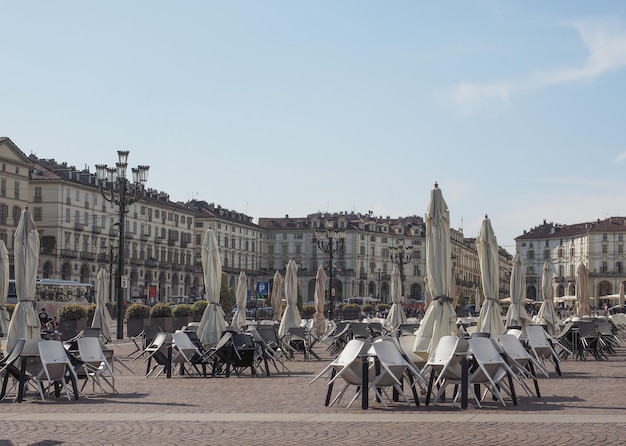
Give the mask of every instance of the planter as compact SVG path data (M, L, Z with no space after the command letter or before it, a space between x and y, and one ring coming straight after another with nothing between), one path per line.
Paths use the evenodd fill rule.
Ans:
M127 337L133 337L138 335L144 330L145 326L149 325L150 319L146 319L142 318L143 319L127 319L126 325Z
M169 333L173 333L174 329L172 317L158 317L154 318L150 318L149 325L155 327L160 327L161 331Z
M87 321L84 319L80 320L59 320L59 331L61 334L61 340L65 341L66 340L73 338L79 334L87 325Z
M187 325L190 322L192 322L192 316L177 316L179 317L173 316L175 317L172 317L173 328L174 332L176 330L182 329L182 327Z

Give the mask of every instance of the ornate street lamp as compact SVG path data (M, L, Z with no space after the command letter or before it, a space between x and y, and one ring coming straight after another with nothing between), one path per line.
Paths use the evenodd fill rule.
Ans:
M398 245L389 248L391 252L390 256L391 262L399 266L398 267L400 274L402 289L402 294L405 295L404 290L405 273L404 272L404 265L409 263L411 261L412 257L410 252L411 248L404 246L404 241L400 240Z
M116 280L117 292L117 339L123 339L123 323L124 319L123 308L124 288L122 287L124 278L125 234L125 215L128 211L128 206L143 197L149 166L140 165L136 168L132 168L132 184L126 177L128 155L130 151L118 151L119 161L113 169L101 164L96 165L96 171L101 193L105 200L119 207L119 224L118 265L118 272Z
M333 254L340 252L343 250L346 235L344 230L333 230L333 221L326 221L326 231L316 231L315 236L319 249L323 252L329 255L329 277L330 281L329 292L329 312L328 317L330 320L334 320L334 303L335 291L333 287L334 272L333 271Z

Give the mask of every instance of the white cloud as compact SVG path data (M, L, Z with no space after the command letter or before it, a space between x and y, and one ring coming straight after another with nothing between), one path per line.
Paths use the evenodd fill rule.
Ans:
M508 80L482 84L463 81L444 90L440 95L445 106L463 114L496 113L503 111L511 105L513 95L529 91L534 91L554 85L584 81L590 81L612 70L619 69L626 66L626 27L624 22L613 17L606 18L592 18L572 20L563 24L575 29L589 53L585 62L579 67L557 70L538 71L515 80Z
M619 164L626 160L626 152L622 152L616 156L614 160L614 164Z

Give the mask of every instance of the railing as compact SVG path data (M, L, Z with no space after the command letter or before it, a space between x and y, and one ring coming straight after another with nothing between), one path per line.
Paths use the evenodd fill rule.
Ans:
M74 258L78 257L78 252L77 250L63 249L61 251L61 256L63 257Z

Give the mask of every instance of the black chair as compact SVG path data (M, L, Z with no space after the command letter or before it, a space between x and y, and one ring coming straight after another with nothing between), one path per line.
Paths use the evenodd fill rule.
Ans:
M160 332L156 336L152 342L143 352L148 355L145 360L147 362L146 377L150 376L158 366L162 365L163 369L155 376L158 376L165 371L168 378L171 377L171 367L172 349L170 337L168 333ZM151 369L151 364L154 359L155 365Z
M3 376L2 390L0 396L0 401L4 399L6 393L9 377L12 376L16 382L20 377L20 370L15 364L18 359L19 359L25 344L25 339L18 339L9 354L4 357L0 361L0 376Z
M230 372L234 371L239 378L242 372L249 367L252 375L258 376L256 369L255 354L257 349L253 337L248 333L236 333L231 336L229 344L228 343L224 352L218 354L225 354L224 358L226 377L230 377Z

